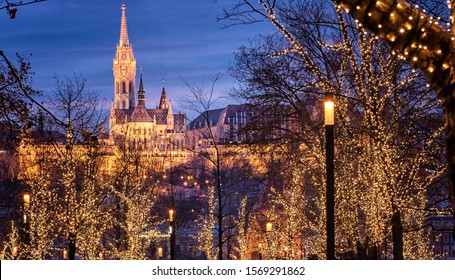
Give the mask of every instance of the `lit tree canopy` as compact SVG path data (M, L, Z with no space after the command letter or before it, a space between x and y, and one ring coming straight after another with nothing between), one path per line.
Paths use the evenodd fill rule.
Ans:
M455 211L455 102L455 48L455 39L453 30L446 29L440 25L440 17L435 18L425 15L424 11L419 9L419 5L411 6L408 2L397 0L357 0L349 1L341 0L336 2L359 22L390 45L406 59L422 71L429 79L438 92L445 115L447 126L446 132L447 146L447 155L449 166L449 182L450 194L453 210ZM454 1L447 1L452 15L455 5ZM449 27L453 27L453 16L450 16L452 23L446 23Z

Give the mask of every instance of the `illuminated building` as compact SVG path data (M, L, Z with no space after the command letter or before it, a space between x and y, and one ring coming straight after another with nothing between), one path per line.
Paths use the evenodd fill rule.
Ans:
M111 144L119 145L124 144L128 147L131 147L153 152L155 154L162 154L169 151L182 151L184 147L185 114L173 114L171 104L168 100L164 84L162 90L159 105L154 109L146 108L146 93L143 84L142 70L141 70L139 89L137 93L137 103L136 100L136 63L132 46L129 41L128 36L126 14L126 7L123 3L122 12L120 34L120 40L116 48L116 53L113 63L114 87L114 98L111 110L110 119L110 138Z

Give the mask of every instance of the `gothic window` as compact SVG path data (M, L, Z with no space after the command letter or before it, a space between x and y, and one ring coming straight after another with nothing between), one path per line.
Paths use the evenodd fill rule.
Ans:
M119 83L117 80L116 85L116 93L119 93Z
M126 91L126 84L123 80L122 85L122 93L125 93Z
M119 109L120 109L119 105L119 101L116 101L116 108Z
M129 93L132 93L133 91L133 85L131 80L129 83Z
M122 109L126 109L126 101L125 100L121 103L124 103L122 105Z

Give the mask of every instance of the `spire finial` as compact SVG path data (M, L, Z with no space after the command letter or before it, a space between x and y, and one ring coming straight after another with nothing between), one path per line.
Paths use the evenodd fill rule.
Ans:
M126 11L126 7L125 3L122 3L122 8L121 6L122 12L121 25L120 36L120 40L119 45L122 46L129 46L128 32L127 30Z
M168 109L169 107L169 103L166 96L165 86L165 82L164 77L162 81L163 85L160 101L159 108L160 109Z
M145 92L143 84L142 73L142 67L141 65L140 72L140 84L138 92L138 106L141 105L145 106Z

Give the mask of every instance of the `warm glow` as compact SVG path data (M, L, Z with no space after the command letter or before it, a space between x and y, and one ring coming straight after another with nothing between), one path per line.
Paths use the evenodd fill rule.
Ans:
M68 256L68 253L66 249L64 249L63 252L63 259L65 259L66 260Z
M272 230L272 223L271 222L267 222L266 227L266 232L271 232Z
M169 211L169 221L172 222L174 221L174 211L175 210L171 209Z
M18 249L15 245L12 249L12 255L15 257L17 257L18 251Z
M26 207L28 207L30 202L30 194L26 193L23 195L23 200Z
M328 100L324 102L325 112L325 125L334 125L334 104L333 100Z
M163 248L159 247L158 250L158 256L160 259L163 255Z

